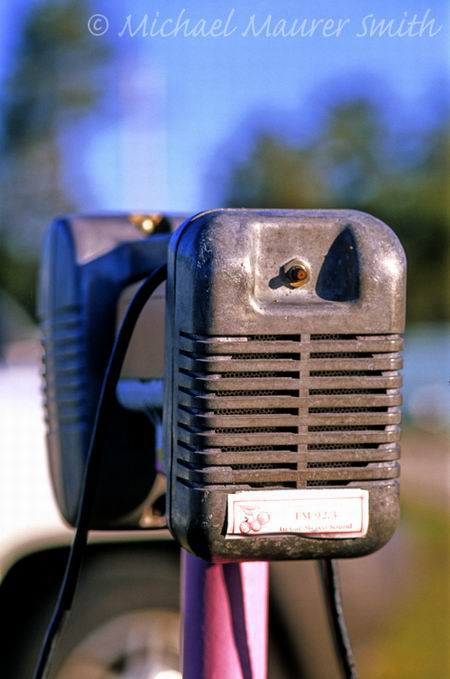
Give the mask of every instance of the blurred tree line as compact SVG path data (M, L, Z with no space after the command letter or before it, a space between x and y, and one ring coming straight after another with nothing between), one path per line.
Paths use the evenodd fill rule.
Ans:
M368 211L381 218L396 230L406 249L409 262L409 320L440 321L447 317L448 230L446 184L448 138L446 113L431 129L407 136L394 134L385 123L381 111L370 98L360 96L344 101L334 100L313 137L305 143L288 142L275 133L258 134L246 159L231 164L224 186L224 204L231 206L290 208L346 207ZM33 4L25 19L1 102L0 129L0 294L3 289L34 317L35 313L35 286L42 233L54 215L85 208L89 187L83 185L82 170L72 182L68 169L78 167L81 160L78 152L83 139L70 140L70 130L99 107L104 100L106 89L102 71L111 61L111 51L105 41L92 38L85 27L90 13L89 0L41 0ZM83 205L76 197L83 194Z
M270 208L352 208L372 213L392 227L402 241L408 260L408 321L440 321L448 319L449 225L447 172L448 168L449 141L447 112L443 113L438 123L418 133L396 133L384 122L382 112L368 95L335 102L329 106L319 128L310 140L302 144L289 143L275 133L258 133L254 139L251 150L245 159L234 162L226 180L225 201L228 206Z
M80 163L79 147L68 148L67 133L93 110L102 99L103 87L99 72L108 57L104 41L93 40L86 28L89 12L89 3L85 0L70 3L59 0L42 0L33 4L24 18L12 61L9 77L3 87L0 120L0 289L18 302L31 316L35 317L35 295L39 252L42 235L53 216L77 209L76 199L68 178L67 165Z

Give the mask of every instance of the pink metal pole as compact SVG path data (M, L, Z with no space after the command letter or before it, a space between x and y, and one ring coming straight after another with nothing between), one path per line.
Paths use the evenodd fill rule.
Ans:
M210 564L182 550L182 595L183 629L182 651L183 663L183 679L267 679L268 581L268 563Z

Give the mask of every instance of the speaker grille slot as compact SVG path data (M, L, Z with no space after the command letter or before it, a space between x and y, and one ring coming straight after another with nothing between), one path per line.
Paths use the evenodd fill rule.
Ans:
M388 480L399 476L399 434L401 394L402 338L398 335L321 334L304 335L197 336L182 332L180 336L178 364L178 477L184 484L224 486L290 488L294 487L358 485Z

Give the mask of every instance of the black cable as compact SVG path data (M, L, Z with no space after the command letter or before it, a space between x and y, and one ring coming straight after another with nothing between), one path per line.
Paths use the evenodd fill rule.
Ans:
M44 641L34 675L34 679L45 679L48 675L54 649L59 638L71 607L87 544L90 524L97 486L99 470L104 446L104 440L108 425L110 410L114 403L117 385L131 336L141 312L152 293L167 278L167 266L163 265L154 271L144 282L134 296L127 310L114 344L105 374L100 395L86 462L76 524L76 530L54 612Z
M322 582L337 655L345 679L357 679L358 675L356 669L348 631L345 621L342 603L338 570L336 561L329 559L322 559L319 564Z

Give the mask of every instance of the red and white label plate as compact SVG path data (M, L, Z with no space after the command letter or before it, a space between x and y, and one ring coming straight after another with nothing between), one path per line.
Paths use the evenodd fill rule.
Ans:
M369 491L356 488L333 489L246 491L228 495L227 537L236 538L272 534L301 534L307 536L330 538L358 538L366 535L369 521L368 500Z

